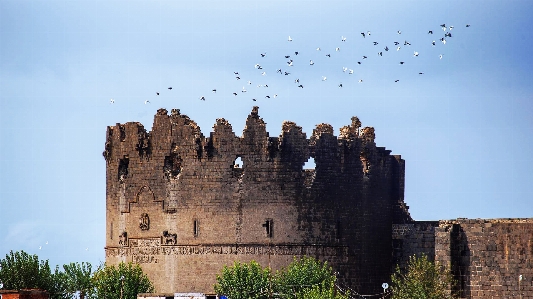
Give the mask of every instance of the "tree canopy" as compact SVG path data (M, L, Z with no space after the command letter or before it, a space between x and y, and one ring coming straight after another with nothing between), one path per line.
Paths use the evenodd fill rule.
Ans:
M46 290L50 295L51 299L69 299L73 298L88 299L104 298L109 299L136 299L138 293L154 292L154 287L139 265L121 263L117 266L111 265L102 265L93 273L91 264L84 262L63 265L63 271L58 267L51 271L48 260L43 261L39 259L37 255L31 255L23 251L11 252L4 259L0 259L0 289L20 290L32 288Z
M93 275L93 281L95 288L97 298L114 299L136 299L138 293L147 293L154 292L155 290L151 282L138 264L129 263L127 264L122 262L116 266L114 265L105 265L100 267Z
M427 256L422 254L421 256L414 255L410 257L406 271L402 272L398 266L391 277L392 284L391 288L392 294L392 299L450 299L456 297L449 291L453 281L450 270L443 267L437 263L434 263L428 260Z
M232 299L239 299L250 298L254 299L273 298L280 298L301 299L305 298L318 299L345 299L349 296L338 293L335 287L335 283L336 279L331 268L328 265L310 257L294 258L296 259L287 267L278 271L273 275L270 268L262 268L257 262L243 263L235 262L233 266L225 266L217 277L217 282L214 287L217 294L226 296Z

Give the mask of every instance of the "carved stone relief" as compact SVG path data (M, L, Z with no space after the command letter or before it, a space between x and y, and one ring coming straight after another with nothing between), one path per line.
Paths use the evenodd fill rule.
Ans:
M125 231L123 232L119 235L119 245L126 246L128 246L128 243L127 232Z
M150 221L149 217L147 213L142 213L144 214L141 214L139 221L140 222L139 226L142 231L146 231L149 230L150 226Z
M168 231L163 231L163 238L161 243L164 245L176 245L177 243L177 234L173 233L175 234L168 233Z

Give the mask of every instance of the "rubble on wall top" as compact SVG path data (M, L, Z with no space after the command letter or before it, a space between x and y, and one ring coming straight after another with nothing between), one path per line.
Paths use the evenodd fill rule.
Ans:
M439 221L439 225L462 224L475 224L492 223L490 224L499 223L533 223L533 218L500 218L484 219L478 218L474 219L464 218L456 218L458 219L442 220Z

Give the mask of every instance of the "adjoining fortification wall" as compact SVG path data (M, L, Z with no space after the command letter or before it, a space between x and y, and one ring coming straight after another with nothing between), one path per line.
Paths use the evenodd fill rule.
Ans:
M533 298L533 219L462 219L441 221L436 229L436 241L435 260L450 267L458 284L456 289L463 298Z
M284 122L279 137L270 137L256 106L248 117L241 137L236 136L230 123L218 118L209 137L204 137L196 123L174 108L170 114L164 109L158 110L150 133L140 123L132 122L108 127L104 153L106 164L106 262L132 261L141 265L155 285L157 292L193 292L212 293L216 276L224 265L232 265L234 261L256 261L275 270L288 265L295 257L309 255L328 262L339 274L339 281L363 293L376 293L389 276L391 267L392 224L412 221L403 200L404 161L398 156L390 155L390 151L375 145L374 128L363 127L356 117L335 136L329 124L318 124L309 139L294 122ZM311 157L315 159L316 169L303 169L303 165Z
M395 270L397 265L402 271L405 270L411 256L425 254L429 260L434 261L435 259L435 228L439 226L439 221L413 221L412 223L398 224L393 224L392 239L393 268L391 272Z

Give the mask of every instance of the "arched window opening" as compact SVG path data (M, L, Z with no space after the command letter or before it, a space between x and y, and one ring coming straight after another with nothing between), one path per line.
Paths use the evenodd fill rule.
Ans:
M239 168L244 168L243 162L241 157L239 156L234 160L233 167L234 169Z

